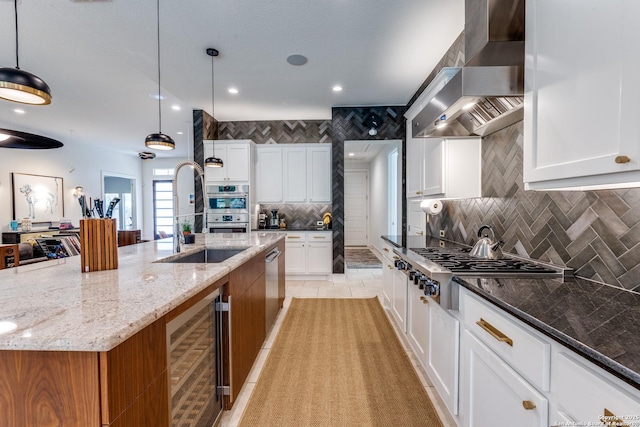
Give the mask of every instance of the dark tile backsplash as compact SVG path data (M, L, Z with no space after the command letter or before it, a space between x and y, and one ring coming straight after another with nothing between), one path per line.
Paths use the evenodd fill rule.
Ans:
M316 221L323 220L324 213L332 213L332 206L329 204L261 204L260 206L261 210L266 212L268 221L271 216L271 210L276 209L278 210L278 216L284 214L287 227L287 229L303 228L316 227Z
M585 191L524 191L522 175L522 155L523 123L520 122L482 139L482 198L445 201L442 213L431 217L429 227L431 234L437 235L439 229L445 229L447 238L472 245L477 239L476 232L481 225L488 224L494 227L497 237L505 241L505 251L573 268L577 275L619 287L640 291L640 188L617 190Z

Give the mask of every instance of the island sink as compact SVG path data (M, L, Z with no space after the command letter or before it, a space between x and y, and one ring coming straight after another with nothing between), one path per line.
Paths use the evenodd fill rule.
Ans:
M224 261L231 257L244 251L246 248L242 249L204 249L200 251L176 258L170 260L162 261L160 262L175 263L219 263Z

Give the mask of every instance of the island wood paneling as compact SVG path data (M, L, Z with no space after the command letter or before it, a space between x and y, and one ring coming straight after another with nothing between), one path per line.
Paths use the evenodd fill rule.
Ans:
M98 359L97 353L87 352L23 351L0 351L0 426L23 427L52 427L57 426L76 427L100 426Z
M165 370L152 384L119 416L108 426L112 427L167 427L170 425L168 404L168 380Z
M170 322L181 314L186 311L191 307L199 302L217 289L225 285L229 282L229 275L225 275L225 276L218 280L214 283L185 302L180 305L165 316L167 324Z
M100 353L100 372L102 392L102 423L107 424L111 423L141 396L149 388L152 383L160 377L166 378L167 361L166 344L165 319L161 318L115 348L107 352ZM129 415L136 417L155 417L154 407L141 405L139 401L137 405L144 411L140 414ZM168 393L163 393L152 398L159 401L155 405L161 405L168 414Z
M278 248L281 252L278 262L278 304L281 309L284 304L285 296L286 298L285 291L286 287L285 268L286 268L285 261L285 244L284 239L278 243Z

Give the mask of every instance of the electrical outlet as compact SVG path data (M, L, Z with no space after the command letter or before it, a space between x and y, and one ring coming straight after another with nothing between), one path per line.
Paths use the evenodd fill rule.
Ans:
M440 247L445 247L445 243L444 241L440 241L439 243Z
M439 233L440 237L445 237L445 230L440 230Z

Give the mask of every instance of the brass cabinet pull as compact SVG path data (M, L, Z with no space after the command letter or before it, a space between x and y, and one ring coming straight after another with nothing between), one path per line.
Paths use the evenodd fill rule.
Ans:
M298 239L301 237L299 236L287 236L287 238L292 239Z
M620 164L628 163L632 160L627 156L623 155L619 156L618 155L615 159L615 163Z
M384 251L389 252L389 250L387 248L383 248Z
M393 258L394 260L398 260L401 259L397 256L394 256Z
M324 236L313 236L314 239L326 239L326 237Z
M423 296L421 296L420 299L424 304L428 304L429 302L427 298Z
M415 233L418 235L423 235L424 234L423 231L419 231Z
M627 424L623 424L623 421L619 418L612 412L606 408L604 408L604 418L600 420L604 425L608 425L620 427L629 427L629 425Z
M390 265L388 265L386 266L390 269L392 269L394 268Z
M536 408L536 406L534 402L528 400L524 400L522 403L523 406L525 410L532 410Z
M417 190L416 195L421 195L424 193L422 191L418 191Z
M475 323L479 326L500 342L504 342L510 346L513 346L513 340L507 336L490 324L481 318L481 319Z

